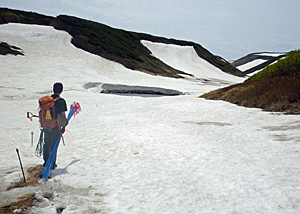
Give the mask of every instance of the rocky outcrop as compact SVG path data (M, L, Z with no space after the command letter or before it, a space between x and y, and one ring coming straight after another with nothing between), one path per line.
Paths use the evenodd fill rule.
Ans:
M12 46L8 44L5 42L1 42L0 45L0 55L5 55L9 54L16 55L24 55L22 49L19 48L15 46Z

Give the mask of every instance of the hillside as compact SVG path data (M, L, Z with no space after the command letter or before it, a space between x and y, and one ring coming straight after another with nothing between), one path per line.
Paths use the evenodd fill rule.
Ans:
M268 66L260 72L252 76L243 83L238 84L206 93L201 96L203 98L215 100L224 100L239 105L248 107L261 108L267 111L284 112L288 114L300 114L300 50L290 52L285 58L280 60L276 63Z
M106 25L99 23L65 15L60 15L56 17L47 16L35 13L9 9L5 8L0 8L0 24L11 23L19 23L45 25L53 26L55 29L67 31L72 37L72 43L77 47L89 52L120 63L126 67L132 69L155 75L180 78L180 74L185 74L184 72L175 69L167 65L160 60L152 56L149 50L140 43L141 40L146 40L154 42L159 42L169 44L174 44L184 46L192 46L200 57L227 73L233 74L239 76L244 76L244 74L234 67L225 61L221 60L200 45L192 42L183 41L154 36L147 34L131 32L119 29L112 28Z
M268 53L263 52L259 53L253 53L249 54L246 56L232 62L231 61L231 65L242 71L243 73L251 76L252 75L258 72L267 66L286 56L287 53Z
M151 75L129 69L120 64L75 47L71 42L72 36L67 32L57 30L49 26L10 23L0 26L0 36L12 49L19 48L24 55L1 55L0 92L1 119L0 140L2 149L0 155L0 213L30 213L34 214L63 213L122 213L139 214L162 213L166 214L183 213L256 213L260 211L267 213L300 213L299 201L300 189L296 187L300 184L299 170L300 158L299 154L300 124L299 115L274 114L251 108L244 108L225 102L219 102L197 98L203 93L217 89L226 85L219 82L187 78L169 78ZM39 140L40 132L38 119L29 120L26 116L26 112L38 113L38 99L42 96L51 93L51 86L58 81L64 84L63 96L69 106L74 102L79 102L83 110L71 120L64 135L65 147L61 141L57 155L57 164L46 184L44 179L39 178L42 169L43 159L36 157L36 144ZM198 65L204 66L208 63L198 57L193 48L147 41L147 46L155 57L167 63L172 63L171 67L179 66L195 75L200 70L191 65L192 60ZM126 86L136 86L158 90L172 89L184 93L184 95L174 96L143 94L100 93L101 88L109 91L117 89L128 90ZM203 69L205 76L212 73L214 78L235 77L235 83L244 81L244 78L233 76L218 70ZM22 180L22 173L16 152L18 147L27 183ZM38 186L26 186L35 184L38 179Z

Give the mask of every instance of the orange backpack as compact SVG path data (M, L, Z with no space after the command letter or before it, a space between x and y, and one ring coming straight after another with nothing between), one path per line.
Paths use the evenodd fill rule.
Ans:
M58 97L54 99L51 96L47 95L43 97L42 97L38 100L40 108L39 114L39 118L40 124L43 129L50 129L54 128L57 124L55 112L55 102L60 99L62 98Z

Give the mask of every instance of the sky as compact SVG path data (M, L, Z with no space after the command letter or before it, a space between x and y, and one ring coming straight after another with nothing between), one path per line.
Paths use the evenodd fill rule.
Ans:
M201 45L212 53L220 56L228 60L233 60L238 59L250 53L259 52L284 52L299 49L300 45L300 28L299 24L300 16L299 10L300 4L299 0L213 0L209 1L205 0L153 0L149 1L135 0L31 0L24 1L22 0L1 0L0 7L36 12L46 15L55 16L62 14L70 15L94 21L108 25L112 27L137 32L148 33L152 35L196 42Z

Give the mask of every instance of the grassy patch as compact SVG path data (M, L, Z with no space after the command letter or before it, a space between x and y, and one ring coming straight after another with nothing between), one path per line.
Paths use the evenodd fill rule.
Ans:
M26 12L18 10L14 10L6 8L0 8L0 24L8 23L12 22L16 23L35 24L39 24L48 25L52 19L55 19L53 17L47 16L32 12Z
M33 186L38 185L38 181L41 177L42 169L43 169L41 165L36 165L36 166L29 168L28 171L26 178L26 182L22 181L24 180L22 178L21 180L16 182L12 182L10 186L8 187L7 187L6 191L16 188L19 188L29 186Z
M204 94L200 97L215 100L222 100L230 102L239 105L247 107L260 108L267 111L280 112L284 112L288 114L300 114L300 76L297 74L286 76L278 76L261 80L255 81L251 80L244 83L234 85L214 91Z
M299 50L297 51L293 51L288 54L285 59L280 59L277 63L269 65L264 69L260 72L256 74L249 78L249 80L259 80L264 79L269 77L287 75L294 73L298 73L299 75L300 69L300 52Z
M200 97L215 100L224 100L241 106L259 108L267 111L284 112L287 114L300 114L300 51L293 51L284 59L280 60L276 63L267 67L256 75L250 78L243 83L234 85L204 94Z

